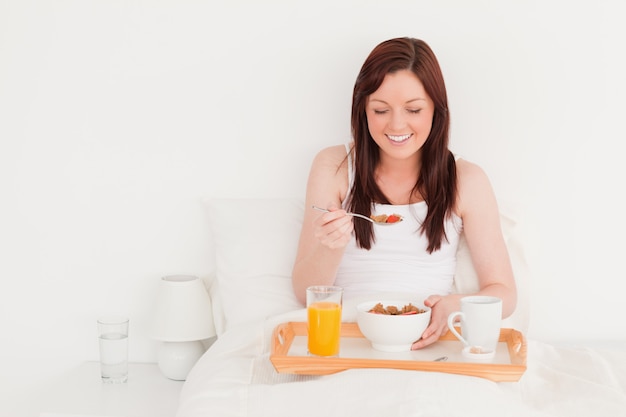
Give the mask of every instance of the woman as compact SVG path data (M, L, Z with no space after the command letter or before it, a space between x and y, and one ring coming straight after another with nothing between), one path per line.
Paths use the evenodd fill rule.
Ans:
M502 235L496 198L484 171L476 165L453 155L448 148L450 119L444 80L437 59L428 45L419 39L398 38L382 42L370 54L363 65L354 86L351 120L353 143L323 149L313 160L307 186L305 215L293 275L294 291L301 302L305 303L305 288L311 285L342 285L346 297L392 291L424 295L424 304L432 309L431 323L412 349L418 349L437 341L447 330L447 317L451 312L459 310L461 294L451 294L456 262L456 251L460 234L464 232L479 281L479 294L497 296L503 300L503 319L515 310L517 293L509 257ZM381 226L350 216L345 212L353 212L366 215L401 214L403 222ZM313 205L326 208L330 211L323 214L312 209Z

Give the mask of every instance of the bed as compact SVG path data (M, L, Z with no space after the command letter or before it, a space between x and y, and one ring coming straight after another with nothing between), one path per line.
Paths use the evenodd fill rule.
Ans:
M306 321L306 312L293 295L290 276L304 210L303 202L296 199L212 199L204 199L212 245L209 256L216 269L209 283L218 337L190 372L182 389L177 417L224 416L419 416L626 416L626 349L623 344L599 347L557 346L524 337L525 369L516 382L499 382L483 377L445 372L381 368L350 369L326 375L306 375L278 372L270 358L274 330L281 324ZM528 304L530 275L516 227L515 217L503 210L501 217L503 231L515 270L520 301L516 312L502 323L503 328L516 330L525 336L529 323ZM476 279L463 238L458 248L455 292L470 292L476 288ZM355 322L354 304L360 300L344 300L343 322Z

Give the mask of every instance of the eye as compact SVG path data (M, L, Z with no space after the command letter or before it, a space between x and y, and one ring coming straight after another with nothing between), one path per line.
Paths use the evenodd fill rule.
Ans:
M387 110L379 110L375 109L373 110L374 114L381 115L387 113Z
M421 112L421 109L407 109L408 112L412 114L417 114Z

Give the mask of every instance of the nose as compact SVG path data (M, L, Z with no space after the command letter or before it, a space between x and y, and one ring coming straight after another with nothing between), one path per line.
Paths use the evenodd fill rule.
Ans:
M401 131L405 126L406 128L406 120L405 116L402 111L394 111L391 113L391 117L389 121L389 126L392 131Z

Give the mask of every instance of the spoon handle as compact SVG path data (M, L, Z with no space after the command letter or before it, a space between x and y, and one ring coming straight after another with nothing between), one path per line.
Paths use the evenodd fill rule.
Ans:
M364 219L373 223L375 223L375 221L367 216L355 213L347 212L346 214L350 216L358 217ZM314 204L312 207L312 208L319 211L324 212L329 212L329 210L315 206Z

